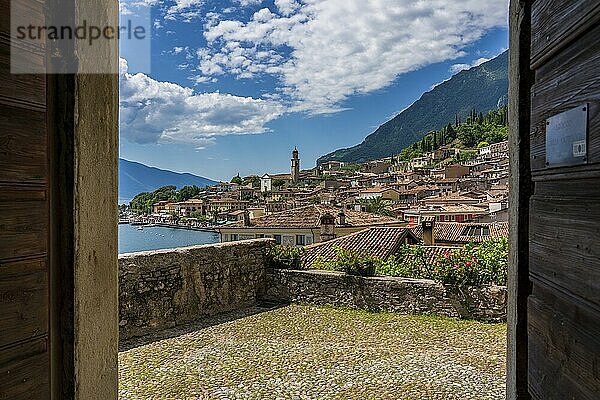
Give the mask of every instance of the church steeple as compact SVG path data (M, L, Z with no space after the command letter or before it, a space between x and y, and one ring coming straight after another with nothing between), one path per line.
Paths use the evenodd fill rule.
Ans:
M296 147L295 146L293 152L292 150L291 169L291 179L294 184L298 183L300 174L300 164L299 153Z

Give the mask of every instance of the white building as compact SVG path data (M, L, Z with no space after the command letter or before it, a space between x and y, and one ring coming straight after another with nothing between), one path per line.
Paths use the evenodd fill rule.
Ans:
M261 192L268 192L272 191L272 178L267 174L266 174L261 177L260 182L261 188Z

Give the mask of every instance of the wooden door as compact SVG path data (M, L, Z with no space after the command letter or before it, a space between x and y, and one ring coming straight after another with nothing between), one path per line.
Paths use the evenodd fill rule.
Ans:
M44 75L14 75L10 73L10 6L15 7L13 11L26 13L44 24L43 4L36 0L22 0L18 1L0 0L0 349L0 399L49 399L50 371L49 356L49 185L48 134L46 105L46 79ZM45 48L21 49L20 55L29 62L43 65L45 61Z
M535 77L531 90L530 157L533 192L529 205L529 275L532 290L527 302L528 388L533 399L600 399L600 4L597 0L551 1L535 0L531 8L531 34L530 67Z

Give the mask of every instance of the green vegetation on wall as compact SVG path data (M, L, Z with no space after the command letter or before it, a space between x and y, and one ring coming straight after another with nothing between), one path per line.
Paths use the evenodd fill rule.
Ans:
M365 253L359 253L337 248L335 258L326 260L318 258L311 268L315 269L342 271L353 275L370 276L374 275L402 277L420 279L432 279L447 284L451 284L459 286L473 286L489 284L506 285L508 258L508 242L506 238L488 240L477 245L470 243L462 248L449 250L431 260L427 258L427 253L422 245L409 245L403 246L398 255L382 259L376 258Z
M144 192L137 195L133 198L129 205L131 211L143 213L152 213L152 205L160 201L169 201L178 202L191 199L199 195L204 190L195 185L193 186L185 186L178 190L177 191L175 186L164 186L152 192Z

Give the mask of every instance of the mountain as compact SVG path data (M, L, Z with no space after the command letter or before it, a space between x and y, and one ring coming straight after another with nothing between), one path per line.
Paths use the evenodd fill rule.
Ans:
M218 182L188 173L178 173L153 167L150 167L140 163L130 161L123 159L119 159L119 204L127 203L136 195L142 192L151 192L163 186L172 185L178 188L188 185L195 185L199 187L210 186Z
M382 125L374 132L367 136L363 142L350 148L340 149L319 158L317 164L334 160L354 163L377 159L397 154L406 147L421 139L430 131L442 128L450 122L454 122L456 114L463 119L474 109L484 113L505 104L507 99L508 87L508 50L493 59L468 70L463 70L424 94L409 107Z

